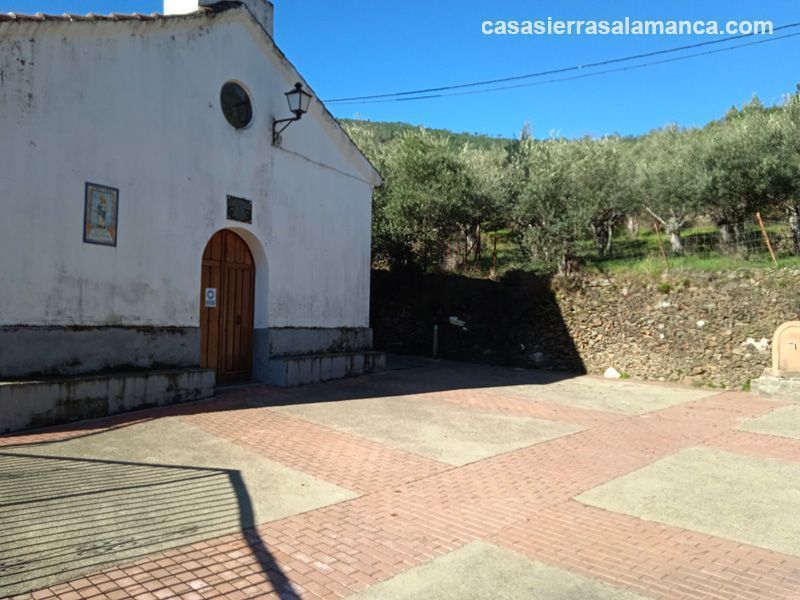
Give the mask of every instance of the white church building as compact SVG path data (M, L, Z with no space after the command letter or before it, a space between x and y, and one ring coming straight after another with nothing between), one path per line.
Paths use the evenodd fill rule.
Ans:
M372 352L369 307L372 191L382 180L273 40L273 6L264 0L214 1L166 0L164 15L0 15L0 382L0 431L12 429L208 395L215 382L257 381L289 386L380 369L383 355Z

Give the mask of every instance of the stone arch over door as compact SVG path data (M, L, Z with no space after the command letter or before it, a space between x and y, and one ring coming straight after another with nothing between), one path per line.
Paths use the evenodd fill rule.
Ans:
M253 360L253 335L255 315L256 285L256 262L247 242L235 231L224 229L214 234L205 247L202 258L200 318L201 342L200 362L201 367L215 370L219 383L249 380L252 374Z

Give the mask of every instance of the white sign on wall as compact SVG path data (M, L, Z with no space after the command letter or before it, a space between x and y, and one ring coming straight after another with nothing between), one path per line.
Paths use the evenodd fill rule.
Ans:
M217 288L205 288L205 308L215 308L217 305Z

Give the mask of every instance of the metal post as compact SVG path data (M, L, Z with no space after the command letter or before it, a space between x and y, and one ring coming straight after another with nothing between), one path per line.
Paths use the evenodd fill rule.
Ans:
M496 231L493 235L493 252L492 259L491 276L492 280L496 278L497 256L497 234Z
M433 329L433 358L438 358L438 342L439 326L434 324Z

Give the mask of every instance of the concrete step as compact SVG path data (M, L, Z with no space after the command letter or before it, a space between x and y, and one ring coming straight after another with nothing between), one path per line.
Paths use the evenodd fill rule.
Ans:
M751 380L751 391L763 397L789 401L797 403L800 403L800 374L782 375L781 374L775 375L771 368L767 368L760 378Z
M367 374L385 370L386 358L384 353L372 351L359 351L355 352L283 356L273 356L269 358L267 365L268 382L275 385L286 387L320 382Z
M135 372L122 372L81 376L0 382L0 433L4 433L64 423L78 420L101 417L130 410L158 406L211 397L214 393L215 374L212 369L191 369L159 370Z

